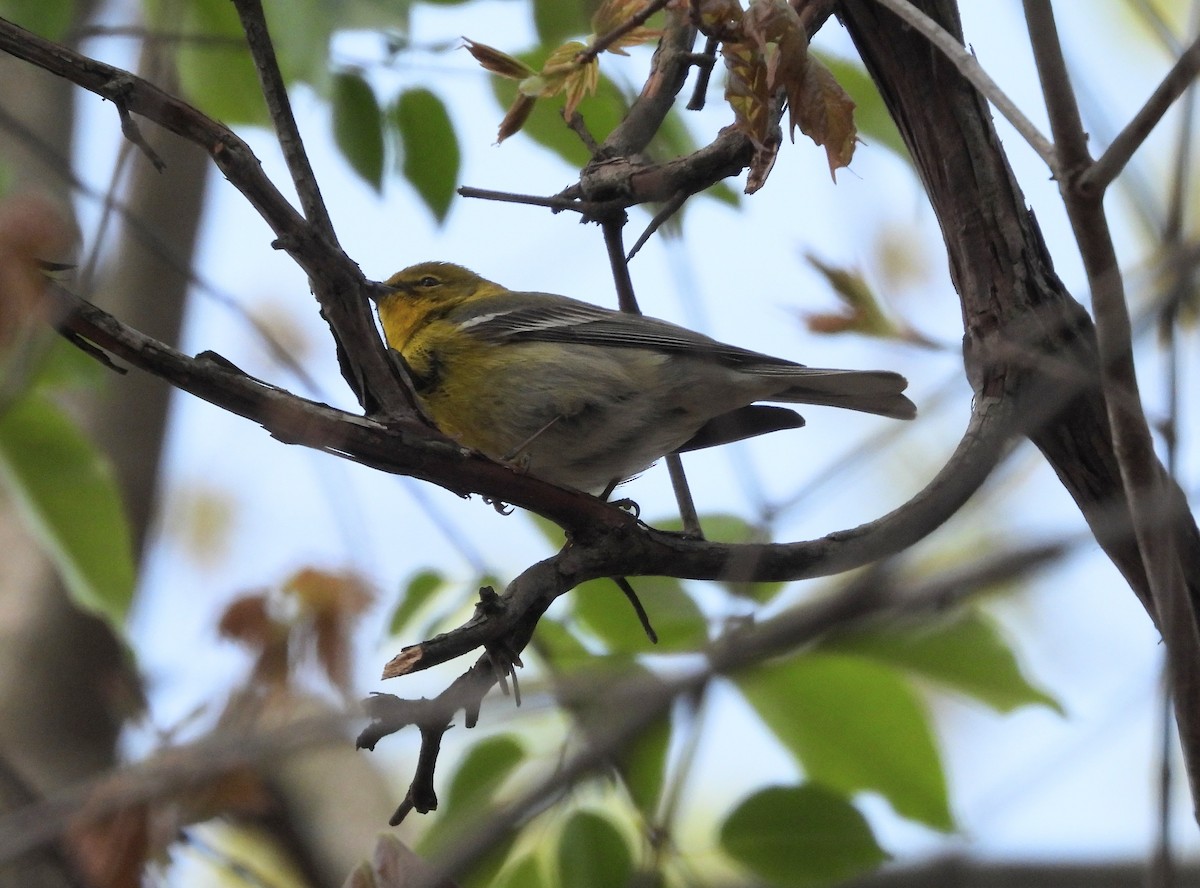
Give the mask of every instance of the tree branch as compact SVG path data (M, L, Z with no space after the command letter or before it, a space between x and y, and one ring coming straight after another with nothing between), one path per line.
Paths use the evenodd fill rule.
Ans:
M314 230L334 245L339 243L292 112L290 101L269 33L261 0L233 0L239 16L280 146L297 192L305 217Z
M1141 402L1133 357L1131 327L1122 277L1103 206L1103 191L1077 189L1076 178L1091 162L1087 149L1087 140L1064 61L1049 0L1023 0L1031 41L1065 175L1058 183L1079 246L1091 290L1100 359L1100 373L1120 476L1133 518L1133 526L1158 620L1166 644L1177 718L1194 801L1200 804L1200 635L1194 603L1189 596L1176 543L1182 520L1172 486L1155 453L1149 426Z
M727 633L704 649L705 664L670 680L638 674L613 686L597 688L594 683L561 686L557 696L569 706L572 697L586 698L591 706L604 707L605 717L596 718L583 748L509 803L450 844L445 852L430 861L432 875L452 877L467 872L474 863L553 799L585 777L606 767L628 744L668 712L677 700L691 697L717 676L727 675L810 644L833 632L878 621L890 624L902 618L943 612L995 583L1023 577L1061 558L1066 546L1052 542L987 558L965 569L948 571L914 587L904 588L886 568L873 569L830 598L796 606L771 619Z
M1076 181L1076 187L1088 190L1102 191L1115 180L1173 103L1181 97L1200 71L1200 36L1197 37L1178 59L1144 105L1114 139L1107 149Z
M1018 131L1053 172L1058 168L1054 147L1049 141L990 77L956 34L952 34L909 0L873 0L886 8L922 35L949 59L964 77L974 85Z

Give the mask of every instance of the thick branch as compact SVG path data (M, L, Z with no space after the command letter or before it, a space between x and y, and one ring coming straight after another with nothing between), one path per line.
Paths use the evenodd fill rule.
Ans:
M928 14L909 0L874 0L887 8L939 49L977 89L988 99L1025 139L1051 169L1056 171L1058 166L1054 147L1050 142L999 87L986 72L975 57L964 45L959 32L951 33Z
M998 378L1013 373L1027 420L1026 432L1047 458L1082 511L1099 543L1124 575L1153 618L1158 620L1138 548L1128 532L1131 523L1108 421L1094 330L1089 317L1058 280L1040 234L1008 165L983 98L940 53L930 52L924 38L874 3L845 3L841 15L886 101L920 172L946 242L952 277L962 303L967 369L977 391L988 391ZM961 28L953 0L923 0L918 6L961 42ZM1191 564L1200 564L1200 535L1189 516L1179 517ZM1189 572L1190 595L1200 597L1200 572ZM1063 365L1076 369L1074 374L1062 374Z
M501 643L532 615L539 615L556 596L589 579L611 576L662 575L686 578L749 581L795 580L839 573L893 555L925 536L954 514L985 479L1019 428L1010 397L980 397L968 428L951 459L925 489L899 508L877 520L812 541L781 544L727 544L690 540L640 525L624 511L588 495L559 488L474 454L417 421L384 424L298 397L239 372L217 360L189 357L120 324L115 318L53 285L49 290L61 328L216 405L257 422L282 441L313 447L387 472L411 475L463 494L474 492L493 500L522 506L550 518L573 534L570 544L553 559L529 570L541 579L511 583L496 612L479 615L459 630L428 642L406 671L425 668L489 643Z
M841 573L897 554L923 538L958 511L985 479L1009 446L1018 427L1014 404L1011 398L982 398L956 451L935 478L908 502L877 520L812 541L762 544L733 544L691 539L641 526L634 533L620 528L589 544L571 543L551 558L532 566L514 580L489 610L478 610L463 626L403 650L388 666L384 677L393 677L430 668L489 644L520 652L531 616L534 623L555 599L586 580L610 576L659 575L701 580L774 581L807 579Z

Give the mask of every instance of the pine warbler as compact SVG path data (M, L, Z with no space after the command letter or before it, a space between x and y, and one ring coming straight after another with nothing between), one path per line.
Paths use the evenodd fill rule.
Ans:
M378 298L378 311L388 344L402 356L424 407L442 432L496 460L510 462L551 483L607 495L616 484L645 469L663 455L726 443L770 431L803 426L803 417L791 410L754 404L760 400L834 406L902 419L915 417L915 405L902 394L907 380L894 372L817 369L732 346L664 321L610 310L558 295L511 291L453 263L425 262L396 273L386 283L390 290Z

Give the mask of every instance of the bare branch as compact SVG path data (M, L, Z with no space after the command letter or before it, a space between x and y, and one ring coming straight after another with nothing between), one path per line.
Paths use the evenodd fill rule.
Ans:
M318 746L344 744L346 712L306 719L273 729L253 732L228 730L219 732L184 746L170 747L142 761L56 791L43 800L0 815L0 864L16 859L27 852L58 840L73 822L93 819L102 822L117 812L138 804L168 799L189 788L207 786L216 777L248 766L261 767L277 762L281 756Z
M961 42L957 40L935 21L907 0L873 0L892 12L920 33L935 46L951 61L964 77L972 83L1017 130L1053 172L1057 173L1058 163L1054 147L1050 142L998 86Z
M609 764L614 756L669 710L676 700L695 694L717 676L730 674L817 640L828 633L875 620L893 622L898 618L940 613L994 583L1022 577L1058 560L1066 550L1063 544L1051 543L999 554L966 569L949 571L913 588L902 588L886 569L873 570L830 598L795 607L776 617L748 627L742 627L715 641L705 651L705 665L670 681L640 675L600 690L608 717L597 720L584 748L503 808L451 843L442 855L431 861L432 872L451 877L467 871L479 858L565 790ZM569 701L573 693L595 703L599 691L590 681L585 687L562 686L559 695Z
M306 218L313 227L332 244L337 244L336 235L291 108L290 100L268 31L261 0L233 0L242 24L277 137Z
M1117 177L1169 108L1184 92L1200 72L1200 35L1193 42L1179 58L1146 102L1093 165L1076 180L1076 187L1103 191Z
M1183 748L1194 799L1200 799L1200 633L1197 629L1197 616L1185 581L1176 536L1184 504L1180 503L1156 456L1146 416L1142 409L1133 357L1129 313L1115 248L1103 209L1103 191L1079 191L1070 177L1060 179L1060 189L1081 253L1091 289L1100 358L1100 372L1120 475L1133 517L1134 529L1167 652ZM1054 134L1066 173L1081 172L1088 162L1086 136L1067 76L1052 10L1047 0L1024 0L1030 35Z

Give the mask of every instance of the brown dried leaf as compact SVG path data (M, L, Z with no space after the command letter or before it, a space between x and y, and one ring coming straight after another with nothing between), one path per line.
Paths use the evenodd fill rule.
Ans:
M464 37L465 47L480 64L484 68L490 72L509 79L521 80L536 73L530 66L518 59L491 46Z
M290 653L289 647L290 627L271 613L266 591L242 595L227 606L218 624L218 631L221 636L240 643L256 655L250 680L257 686L279 689L286 687L289 677Z
M41 262L56 258L73 242L73 232L60 208L48 198L33 194L12 196L0 203L0 347L9 343L23 330L42 321L45 310L42 292L46 282Z
M852 313L814 312L804 314L804 320L809 331L817 334L832 335L855 331L856 318Z
M597 60L593 58L585 65L577 67L566 79L566 101L563 113L568 120L573 116L583 98L595 93L599 80L599 65Z
M321 613L328 612L356 616L365 611L375 598L369 586L363 579L350 572L334 572L311 568L304 568L297 572L284 583L283 592L294 598L307 613Z
M781 86L789 87L802 81L805 72L808 42L807 34L798 14L786 0L754 0L742 18L742 30L746 42L757 49L766 68L768 92L772 93Z
M721 49L727 70L725 97L735 115L734 127L748 137L757 148L764 146L768 140L774 127L771 119L769 103L770 95L767 86L767 71L759 53L744 43L726 42Z
M619 55L626 56L625 48L640 45L654 41L661 37L663 33L662 29L649 28L643 25L632 29L614 40L606 47L605 51Z
M618 28L643 9L645 0L603 0L591 18L591 24L593 35L602 36Z
M700 29L706 34L727 41L740 41L742 37L740 29L744 12L740 0L700 0L696 5Z
M497 135L497 145L519 131L527 120L537 100L536 97L527 95L519 91L517 95L507 112L499 127Z
M837 169L848 166L851 161L857 141L857 134L853 114L855 103L821 62L812 56L807 61L805 75L798 84L789 81L787 85L791 129L798 127L818 145L825 148L831 173L835 179Z
M221 637L240 642L253 649L261 650L277 632L277 624L268 612L268 606L265 593L257 592L241 596L233 600L225 609L220 618L218 625L218 632Z
M283 591L300 604L302 620L314 643L318 662L333 685L346 693L350 691L352 636L355 619L369 607L374 597L366 583L352 573L335 573L309 568L297 572L285 585Z
M777 159L780 142L779 138L773 138L759 146L757 146L751 160L744 193L753 194L763 187Z
M64 839L72 863L79 869L87 885L97 888L139 888L145 866L154 854L150 841L149 806L143 802L104 812L103 816L86 818L86 808L70 822Z
M253 768L248 766L238 768L216 775L205 782L190 788L177 800L184 822L201 822L227 815L263 815L269 813L275 805L275 800L262 775Z
M813 313L805 316L807 326L812 332L829 334L851 332L882 338L903 339L905 331L884 311L880 300L860 272L826 263L811 253L805 256L810 265L823 276L843 303L845 309L839 313Z

